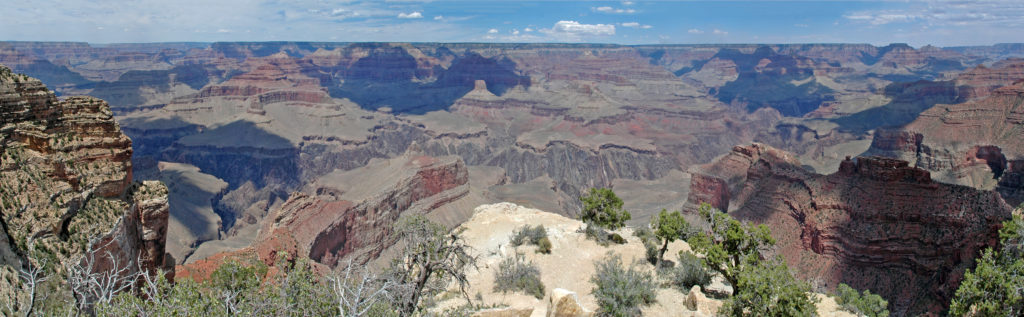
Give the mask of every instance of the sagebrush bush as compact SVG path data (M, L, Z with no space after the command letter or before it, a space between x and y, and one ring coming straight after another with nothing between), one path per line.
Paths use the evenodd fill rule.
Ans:
M617 234L609 232L602 227L591 223L587 223L584 228L584 233L587 238L593 240L602 246L607 246L613 243L622 244L626 242L624 238Z
M523 254L518 253L513 256L503 259L495 273L494 291L499 291L503 293L510 292L521 291L540 299L544 297L545 287L540 279L540 272L538 267L531 262L527 262Z
M592 292L598 303L599 308L598 316L641 316L640 306L649 305L655 301L655 292L656 286L653 281L653 276L648 272L641 271L635 263L625 268L619 255L609 255L595 263L596 271L590 282L596 285Z
M706 267L702 259L687 251L681 251L679 254L679 262L675 267L669 268L664 268L662 272L665 272L665 276L671 285L685 291L687 291L695 285L701 286L703 288L710 284L713 276L712 272Z
M543 225L539 225L532 227L528 224L513 232L510 242L513 247L517 247L526 244L534 245L538 246L537 253L542 253L547 254L551 253L551 243L547 235L547 232Z

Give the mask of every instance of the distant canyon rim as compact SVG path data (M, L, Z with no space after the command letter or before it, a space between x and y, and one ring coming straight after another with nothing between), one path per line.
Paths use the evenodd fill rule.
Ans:
M131 141L114 138L113 168L121 177L109 196L123 195L131 180L159 180L166 184L169 207L166 243L167 261L178 266L179 275L200 274L219 259L243 252L266 256L270 249L284 249L331 266L346 258L370 263L388 255L393 223L404 213L421 213L452 228L468 220L476 206L504 201L572 217L580 210L579 196L591 187L612 187L633 214L630 225L643 226L661 209L690 211L703 201L748 220L771 225L783 255L808 278L822 281L830 288L841 282L879 292L892 300L894 312L902 315L942 309L979 250L995 243L993 233L1024 196L1024 44L916 49L905 44L665 45L259 42L105 44L62 42L0 42L0 64L38 79L61 98L86 94L106 101L119 130ZM910 294L902 288L931 284L933 291Z

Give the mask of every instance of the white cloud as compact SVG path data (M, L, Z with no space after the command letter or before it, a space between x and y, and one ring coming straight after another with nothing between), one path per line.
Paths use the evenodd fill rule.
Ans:
M858 14L843 15L846 19L858 21L866 21L873 25L883 25L896 22L899 23L904 23L911 22L920 18L919 16L908 14L886 13L862 13Z
M581 36L590 36L615 35L615 26L610 24L582 24L576 21L569 21L563 20L558 22L550 29L541 30L541 32L547 33L552 35L573 38L577 38Z
M633 5L635 3L631 1L624 1L623 0L622 5L627 6Z
M517 29L513 29L512 34L515 35L519 35L520 33L521 32Z
M807 24L794 24L795 28L796 27L806 28L810 26Z
M602 6L600 7L596 7L592 8L593 11L605 13L630 14L637 12L633 9L629 9L615 8L608 6Z
M444 18L443 16L439 15L437 16L436 16L432 19L437 20L443 20Z
M523 30L526 32L531 32L535 30L529 27L528 27Z
M718 29L713 29L712 33L718 35L728 35L729 32Z
M701 34L705 33L705 32L699 29L693 28L694 29L689 29L687 32L691 34Z
M651 27L653 26L640 24L639 22L627 22L623 23L620 23L621 26L626 27L648 29L653 28Z
M495 34L499 32L497 29L492 29L494 28L490 29L489 29L487 33L490 34Z
M422 18L423 16L421 12L417 11L410 13L399 13L397 17L399 18L406 19L415 19Z
M229 29L225 29L221 28L216 31L218 33L228 33L233 32Z

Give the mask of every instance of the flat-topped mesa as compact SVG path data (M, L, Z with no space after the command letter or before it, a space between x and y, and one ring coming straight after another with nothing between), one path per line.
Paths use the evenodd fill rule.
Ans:
M871 146L867 153L906 160L912 165L932 172L935 180L986 189L997 188L1011 204L1017 204L1024 200L1024 188L1018 180L1024 178L1019 172L1024 161L1024 125L1024 106L1020 105L1024 97L1024 82L1017 82L994 90L987 97L953 105L939 104L923 112L916 120L898 130L876 130Z
M1010 206L995 192L932 181L927 171L900 160L878 157L850 158L842 162L838 172L830 175L821 175L804 170L792 154L761 145L735 147L732 152L707 165L693 169L692 186L687 206L695 206L702 202L723 205L738 219L767 224L777 241L776 250L802 277L820 281L830 288L843 283L880 294L890 302L890 308L895 315L915 315L920 313L941 311L946 307L966 269L972 266L980 251L997 243L1000 223L1010 217Z
M131 162L131 140L121 132L107 103L91 97L74 97L59 99L36 79L12 73L0 64L0 195L0 214L4 221L0 234L10 239L0 239L0 249L12 250L9 257L0 256L0 275L13 274L13 270L31 264L38 265L40 255L60 262L52 265L68 265L87 254L93 254L98 270L115 262L131 271L142 269L154 274L164 267L164 249L168 211L166 186L158 182L132 183ZM10 290L9 279L3 278L0 289ZM0 290L0 301L9 294Z

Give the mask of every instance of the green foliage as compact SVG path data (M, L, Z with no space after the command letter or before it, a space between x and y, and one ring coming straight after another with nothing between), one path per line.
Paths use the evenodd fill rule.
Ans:
M998 232L1001 239L1001 250L987 249L977 261L976 269L966 272L964 278L955 294L950 307L950 316L1019 316L1024 315L1024 220L1018 215L1014 215L1012 219L1003 223L1003 228Z
M593 240L602 246L607 246L613 243L618 244L622 244L626 242L624 238L617 234L609 232L600 226L587 224L584 229L584 233L587 238Z
M658 272L664 272L669 281L669 284L682 290L687 291L694 286L698 285L705 288L711 282L713 275L706 267L702 259L687 251L679 251L679 262L674 268L664 268Z
M641 316L640 305L649 305L655 301L655 292L656 287L650 273L644 272L635 264L625 268L619 255L609 255L595 263L596 270L590 281L596 285L592 292L598 303L599 307L598 316Z
M887 308L888 302L880 296L876 294L872 294L869 289L861 293L846 284L841 283L837 286L836 293L836 301L842 308L846 310L862 316L873 317L887 317L890 313Z
M659 252L658 239L650 229L641 227L634 230L634 236L638 237L644 246L645 248L645 258L651 265L657 265L659 260Z
M779 261L771 262L758 262L754 264L742 266L736 273L737 284L733 286L738 290L721 308L718 314L730 316L813 316L816 312L815 302L818 300L810 295L811 289L810 285L794 278L785 265Z
M766 226L743 223L726 214L713 209L710 205L705 203L700 206L699 213L707 221L709 229L703 232L695 234L689 239L690 246L696 251L705 255L704 262L709 268L722 274L725 279L733 286L733 294L738 293L743 286L739 284L738 274L746 267L756 265L760 260L763 249L772 246L775 242Z
M510 240L512 246L517 247L524 244L538 245L537 253L550 254L552 245L548 238L546 229L541 224L534 227L526 225L514 232Z
M660 265L664 258L664 254L668 248L668 244L678 239L685 240L692 236L693 230L690 225L683 217L679 211L675 211L671 213L663 209L656 218L652 219L651 227L654 229L654 235L662 242L662 246L657 256L656 267Z
M542 237L542 238L538 240L537 245L538 247L536 251L538 253L546 254L550 254L553 246L552 243L548 237Z
M611 189L607 188L591 188L589 194L581 197L583 207L580 219L589 225L592 224L612 230L615 230L624 226L625 221L631 220L631 216L629 212L622 209L623 201L615 195Z
M503 293L511 291L520 291L533 296L539 299L543 298L545 294L545 287L540 279L540 272L538 267L531 262L527 262L522 254L517 253L514 256L505 258L499 265L495 275L494 291L499 291Z

